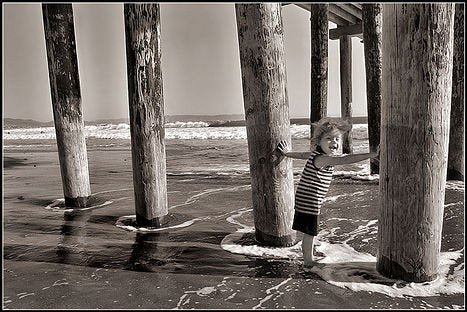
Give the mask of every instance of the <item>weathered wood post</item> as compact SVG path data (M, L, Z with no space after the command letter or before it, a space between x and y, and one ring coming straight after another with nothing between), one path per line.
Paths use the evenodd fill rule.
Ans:
M75 39L72 4L42 4L42 8L45 36L53 112L63 188L66 206L79 207L85 207L91 194L86 146L84 130L84 123L81 108L81 96Z
M454 180L464 180L464 154L465 150L464 141L464 4L458 2L455 6L454 36L453 61L453 75L452 98L450 122L449 150L448 157L448 164L447 179Z
M351 67L352 59L352 47L351 36L345 35L339 38L340 54L340 76L341 98L341 117L348 120L352 126L352 65ZM351 136L352 130L351 130L343 135L343 140L342 144L343 148L343 153L348 154L352 154L352 138Z
M380 162L380 208L378 238L377 270L385 276L418 282L428 281L436 278L438 271L445 193L452 75L454 3L437 4L385 4L383 11L383 58L382 71L383 75L381 151Z
M328 4L311 4L311 16L310 20L311 32L311 36L310 40L311 44L311 83L310 94L311 98L310 109L310 122L311 126L310 131L310 137L311 139L314 128L312 124L327 116L328 63L328 42L329 38L328 17Z
M236 13L240 55L249 157L254 213L255 232L256 240L261 244L273 246L289 246L295 243L295 233L292 229L293 214L294 190L291 162L289 158L277 163L275 156L275 149L281 140L286 140L291 145L290 127L286 81L286 72L283 42L283 28L280 3L260 3L256 4L236 4Z
M382 74L381 70L382 66L382 4L364 4L362 6L363 34L366 77L367 107L369 146L370 152L376 152L377 148L380 143L381 113L381 94ZM379 164L375 159L370 159L370 170L371 174L375 174L379 173Z
M124 4L124 11L127 63L131 142L132 152L133 178L136 214L136 221L139 226L147 226L160 227L164 218L168 213L166 171L166 162L165 147L163 87L161 64L160 31L160 11L159 4L143 3L139 4Z

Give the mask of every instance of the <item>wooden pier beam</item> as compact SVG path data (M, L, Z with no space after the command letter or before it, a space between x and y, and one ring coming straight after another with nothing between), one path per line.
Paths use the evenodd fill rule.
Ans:
M360 24L356 24L344 26L339 26L335 28L329 30L329 39L334 40L338 39L342 36L347 35L360 37L362 34L362 23L358 23Z
M380 143L381 113L381 109L382 67L382 4L362 4L363 35L364 47L366 78L367 108L368 124L369 146L370 152L376 152L377 148ZM370 159L370 170L371 174L375 174L379 173L379 162L374 159Z
M464 180L464 160L465 155L464 130L464 48L464 4L458 2L455 6L454 35L453 62L453 76L452 97L450 123L449 149L448 158L448 163L447 180Z
M161 64L160 31L160 11L159 4L143 3L124 4L126 48L131 140L134 190L135 198L136 221L139 226L145 226L160 227L165 217L168 213L166 172L166 159L165 146L163 86Z
M278 163L274 152L280 140L286 140L291 147L290 127L286 81L286 72L283 42L283 28L280 3L260 3L256 4L235 4L240 55L245 113L248 144L256 240L261 244L272 246L289 246L295 243L295 231L292 230L294 189L291 160L287 158Z
M314 123L327 116L328 62L328 42L329 38L328 17L328 4L311 4L311 16L310 20L311 32L311 36L310 40L311 44L311 82L310 95L311 99L310 108L310 122L311 126L310 131L310 139L311 138L314 130L313 123Z
M383 58L382 71L383 75L381 151L380 162L380 213L379 217L377 269L383 275L408 281L423 282L435 279L438 273L445 194L452 76L454 3L420 4L397 4L384 4L383 13Z
M339 41L340 51L340 76L341 98L341 117L348 120L351 126L352 124L352 65L351 67L352 59L352 47L351 36L347 35L340 37ZM343 149L343 153L348 154L352 154L352 139L351 134L352 130L351 130L343 135L343 139L342 143Z
M50 84L53 111L59 159L65 202L66 206L77 207L86 207L91 193L84 128L81 106L81 96L75 38L72 4L42 4L42 8Z

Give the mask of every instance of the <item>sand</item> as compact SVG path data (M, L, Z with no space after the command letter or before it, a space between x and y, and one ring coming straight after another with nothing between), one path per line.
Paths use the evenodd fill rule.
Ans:
M253 238L253 218L249 176L243 173L248 166L246 141L197 141L167 141L169 224L166 228L154 231L134 228L134 209L130 150L128 140L94 140L88 141L89 167L94 206L86 210L66 209L61 202L63 197L57 152L52 140L28 142L30 146L4 149L3 228L4 257L3 272L3 307L7 309L232 309L405 309L464 308L464 198L463 183L448 182L441 252L444 266L439 280L425 285L414 285L385 279L375 272L378 195L378 182L338 178L333 181L322 217L322 225L317 248L325 256L319 265L310 270L303 267L299 244L289 248L264 248L256 244ZM230 169L238 167L237 174L218 174L221 168L228 165ZM11 141L4 145L25 145L25 142ZM296 146L306 146L305 142L295 142Z

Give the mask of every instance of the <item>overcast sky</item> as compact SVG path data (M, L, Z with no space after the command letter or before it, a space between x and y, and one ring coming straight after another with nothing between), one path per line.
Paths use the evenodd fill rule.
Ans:
M191 4L161 3L161 40L164 100L166 115L194 114L199 115L244 114L239 54L234 3ZM98 4L92 3L73 4L83 111L85 120L120 118L128 118L128 101L126 71L123 4L113 3ZM41 121L49 121L53 119L41 7L40 3L10 3L3 6L3 117L33 119ZM291 117L309 117L310 53L310 39L309 12L293 5L286 5L282 10L290 113ZM363 46L358 38L353 38L353 116L366 116L365 78ZM333 40L329 42L329 69L328 116L340 116L340 101L338 41Z

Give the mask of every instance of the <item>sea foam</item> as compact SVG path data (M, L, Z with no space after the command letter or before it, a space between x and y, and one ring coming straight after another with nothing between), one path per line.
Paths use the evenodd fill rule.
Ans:
M212 127L206 122L181 122L180 121L165 124L165 138L169 139L192 140L190 139L211 140L219 139L226 140L247 140L246 128L244 126L226 127ZM112 139L130 139L130 126L124 122L119 124L86 125L84 130L87 138ZM3 138L6 140L37 140L46 139L51 140L56 138L54 127L42 127L38 128L14 129L3 130ZM303 125L291 124L290 129L291 137L297 139L310 138L310 125ZM368 138L367 124L355 124L353 127L352 138L364 140Z
M458 260L463 259L464 249L440 252L440 262L438 278L431 282L419 283L410 283L399 280L387 278L379 274L376 270L376 257L370 254L355 249L347 243L359 235L373 235L377 225L377 220L366 220L354 230L348 233L346 238L340 237L341 241L337 243L331 243L329 238L334 236L335 228L321 231L316 238L316 249L325 256L311 268L312 272L320 276L325 281L338 287L354 291L377 292L394 298L413 297L424 297L465 293L465 279L464 264ZM248 256L277 259L278 258L302 261L301 242L291 247L283 248L264 247L255 244L246 246L238 243L244 234L254 233L254 227L242 223L239 219L244 213L251 213L252 208L245 208L235 212L225 220L237 227L237 231L224 237L221 243L223 249L232 253L241 254ZM349 222L353 221L342 217L342 222Z

